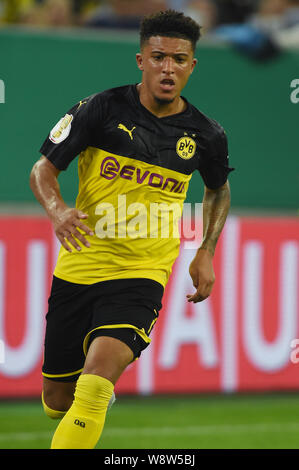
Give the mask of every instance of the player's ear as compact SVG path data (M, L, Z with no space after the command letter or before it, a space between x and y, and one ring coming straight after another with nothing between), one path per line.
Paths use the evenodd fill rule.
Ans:
M142 55L141 53L137 53L136 55L136 59L137 65L139 69L139 70L143 71L144 70L143 68L143 64Z
M198 61L196 61L198 60L194 58L192 62L191 69L191 74L193 72L194 68L196 65Z

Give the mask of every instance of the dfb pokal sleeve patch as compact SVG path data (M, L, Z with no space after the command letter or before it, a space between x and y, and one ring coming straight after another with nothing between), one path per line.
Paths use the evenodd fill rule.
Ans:
M54 144L58 144L65 140L69 135L71 130L71 124L73 119L73 115L71 114L66 114L63 118L59 120L59 121L50 132L49 138Z

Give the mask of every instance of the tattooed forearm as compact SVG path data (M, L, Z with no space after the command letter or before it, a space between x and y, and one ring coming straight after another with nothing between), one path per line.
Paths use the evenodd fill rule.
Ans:
M216 190L205 189L203 201L203 240L200 248L208 250L213 256L214 254L217 242L225 223L230 205L230 191L229 182L227 181L222 187Z

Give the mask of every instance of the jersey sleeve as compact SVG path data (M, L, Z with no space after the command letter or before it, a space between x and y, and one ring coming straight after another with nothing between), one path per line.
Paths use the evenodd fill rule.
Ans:
M40 149L40 152L48 158L58 170L65 170L74 158L87 148L91 144L96 120L100 118L100 106L95 103L95 94L82 100L70 109L57 123L52 129Z
M228 143L225 131L220 127L208 142L199 166L199 171L207 188L212 189L217 189L226 183L229 173L235 169L229 167Z

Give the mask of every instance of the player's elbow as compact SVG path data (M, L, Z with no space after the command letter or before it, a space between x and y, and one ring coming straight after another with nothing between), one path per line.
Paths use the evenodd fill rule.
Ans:
M38 162L36 162L33 166L30 173L29 180L30 186L32 182L35 179L37 167Z
M228 179L224 184L219 187L215 188L210 188L205 185L205 190L208 194L208 192L216 194L216 193L225 192L230 192L230 187Z
M34 192L34 189L36 185L37 166L37 164L39 162L36 162L33 166L30 173L29 180L29 185L32 191Z
M39 181L45 181L53 178L57 178L60 172L45 156L42 156L33 166L30 173L29 182L30 187L33 193Z
M40 160L39 159L33 166L30 173L29 180L29 185L34 195L35 193L36 195L36 190L39 185L39 183L41 175Z

